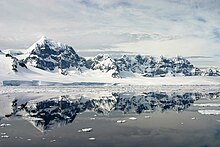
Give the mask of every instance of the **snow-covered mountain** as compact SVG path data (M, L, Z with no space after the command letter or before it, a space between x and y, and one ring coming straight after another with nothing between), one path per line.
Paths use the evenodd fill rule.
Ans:
M175 82L169 81L173 84L184 84L185 80L186 85L191 83L196 84L218 83L220 81L213 78L194 78L195 76L199 77L203 76L220 76L220 70L211 68L209 69L200 69L191 64L188 60L183 57L166 58L165 56L157 57L137 55L136 56L124 55L118 58L114 58L107 54L99 54L96 56L89 59L79 56L71 46L61 43L55 41L46 37L43 37L35 43L23 54L18 53L12 55L8 52L0 51L0 83L8 85L14 85L13 82L17 85L22 85L22 83L33 85L33 81L38 85L42 85L42 83L63 83L84 82L88 83L91 82L95 83L99 82L103 83L122 83L120 82L135 84L139 84L144 83L141 81L146 81L145 84L155 84L155 80L150 77L158 77L162 84L167 84L168 80L163 80L159 77L178 77L193 76L193 78L183 79L173 78ZM201 80L193 80L195 79L203 79ZM128 79L127 81L123 79Z
M26 54L27 57L24 60L24 62L38 68L45 70L49 70L51 71L56 69L57 68L61 70L63 74L63 69L65 72L65 69L73 68L77 70L80 70L80 66L81 67L85 65L85 59L81 57L78 56L75 51L72 47L62 43L57 42L44 36L42 38L31 46Z
M220 72L217 70L210 70L203 72L198 68L194 67L188 60L182 57L167 58L162 56L157 58L150 56L145 56L137 55L132 57L124 55L120 58L115 59L106 54L100 54L92 58L87 60L84 58L79 56L72 47L62 43L57 42L44 36L42 38L31 46L26 54L26 59L25 57L24 62L28 64L41 69L46 70L52 71L59 68L62 74L68 74L68 71L73 70L77 70L81 71L84 69L99 70L103 72L110 72L113 78L124 77L120 74L123 72L134 73L140 74L147 77L153 77L158 76L162 77L167 76L199 76L203 75L214 76L219 76Z
M150 56L143 56L139 55L133 56L129 56L125 55L120 58L118 58L114 59L105 54L100 54L95 57L91 59L87 60L87 64L91 66L87 67L90 68L94 70L100 70L104 72L112 71L112 77L123 77L123 74L120 74L125 72L130 73L136 73L146 77L151 77L180 76L220 76L220 71L217 69L210 69L203 71L202 70L198 68L193 66L188 60L183 57L178 56L178 57L171 58L167 58L162 56L158 58L157 58Z
M119 69L118 71L118 66L114 59L113 59L107 54L99 54L93 58L87 60L86 62L87 68L94 70L99 70L103 72L111 72L113 78L119 78L120 76Z

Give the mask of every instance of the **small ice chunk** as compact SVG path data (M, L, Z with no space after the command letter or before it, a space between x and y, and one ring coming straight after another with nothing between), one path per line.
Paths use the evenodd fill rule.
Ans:
M4 132L2 133L0 134L2 135L6 135L6 133Z
M128 118L131 120L136 120L138 118L132 117Z
M147 119L148 119L152 117L153 116L143 116Z
M194 120L198 119L195 117L190 118L193 120Z
M12 125L10 124L6 124L4 123L0 125L0 127L7 127Z
M92 130L92 128L84 128L80 130L77 131L80 132L91 132Z
M9 138L9 136L8 135L5 135L1 136L1 138Z
M33 139L28 138L27 141L31 141Z
M218 122L220 122L220 120L215 120Z
M91 137L88 139L92 141L96 140L96 138Z
M127 121L125 120L117 120L117 123L125 123Z
M50 140L50 142L56 142L56 140Z
M94 116L93 118L90 118L90 120L95 120Z

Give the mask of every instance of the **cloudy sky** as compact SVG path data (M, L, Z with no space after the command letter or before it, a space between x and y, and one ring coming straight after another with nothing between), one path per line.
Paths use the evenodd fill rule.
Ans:
M77 50L85 50L98 49L108 51L117 51L141 53L155 55L162 55L173 56L177 55L190 56L201 56L216 57L220 56L220 0L129 0L40 0L0 0L0 49L15 48L27 48L42 36L44 35L61 42L67 43L72 46Z

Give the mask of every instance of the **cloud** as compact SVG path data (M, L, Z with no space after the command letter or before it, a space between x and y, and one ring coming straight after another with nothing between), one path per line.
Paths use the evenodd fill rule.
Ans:
M204 1L198 0L186 0L182 1L176 0L133 0L131 1L123 0L48 0L0 0L0 7L1 11L0 16L0 40L1 48L25 48L33 43L43 35L45 35L56 40L72 45L76 50L87 49L104 49L108 48L112 50L119 51L143 53L159 55L170 55L182 54L188 56L209 54L206 56L213 56L219 53L219 42L220 18L220 8L219 10L220 1L216 0L208 0Z

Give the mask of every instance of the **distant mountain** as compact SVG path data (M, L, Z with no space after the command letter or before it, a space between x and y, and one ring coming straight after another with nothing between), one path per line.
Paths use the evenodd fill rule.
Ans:
M112 73L112 77L117 78L121 77L120 76L119 69L117 64L114 59L112 59L109 55L105 54L100 54L98 55L93 58L89 59L86 61L87 65L86 67L93 70L101 70L103 72L110 72Z
M133 56L129 56L125 55L119 58L112 58L106 54L100 54L94 57L87 60L84 58L79 56L71 46L61 43L57 42L53 40L43 36L40 40L33 44L28 50L23 61L27 64L41 69L50 71L59 70L61 74L67 75L69 71L74 71L76 70L82 72L85 70L99 70L103 72L110 73L113 78L122 78L132 74L139 74L146 77L154 77L177 76L220 76L220 71L217 69L210 69L203 71L198 68L193 66L188 60L183 57L178 56L173 58L167 58L162 56L157 58L150 56L143 56L139 55Z
M167 58L162 56L158 58L157 58L150 56L143 56L139 55L133 56L129 56L125 55L120 58L118 58L114 59L109 57L109 55L104 54L100 54L95 57L88 60L87 61L88 68L90 68L94 70L100 70L104 72L112 71L112 77L123 77L121 73L125 72L130 73L136 73L146 77L155 77L176 76L220 76L220 71L217 69L210 69L203 71L202 70L198 68L193 66L188 60L183 57L180 56L172 58Z

